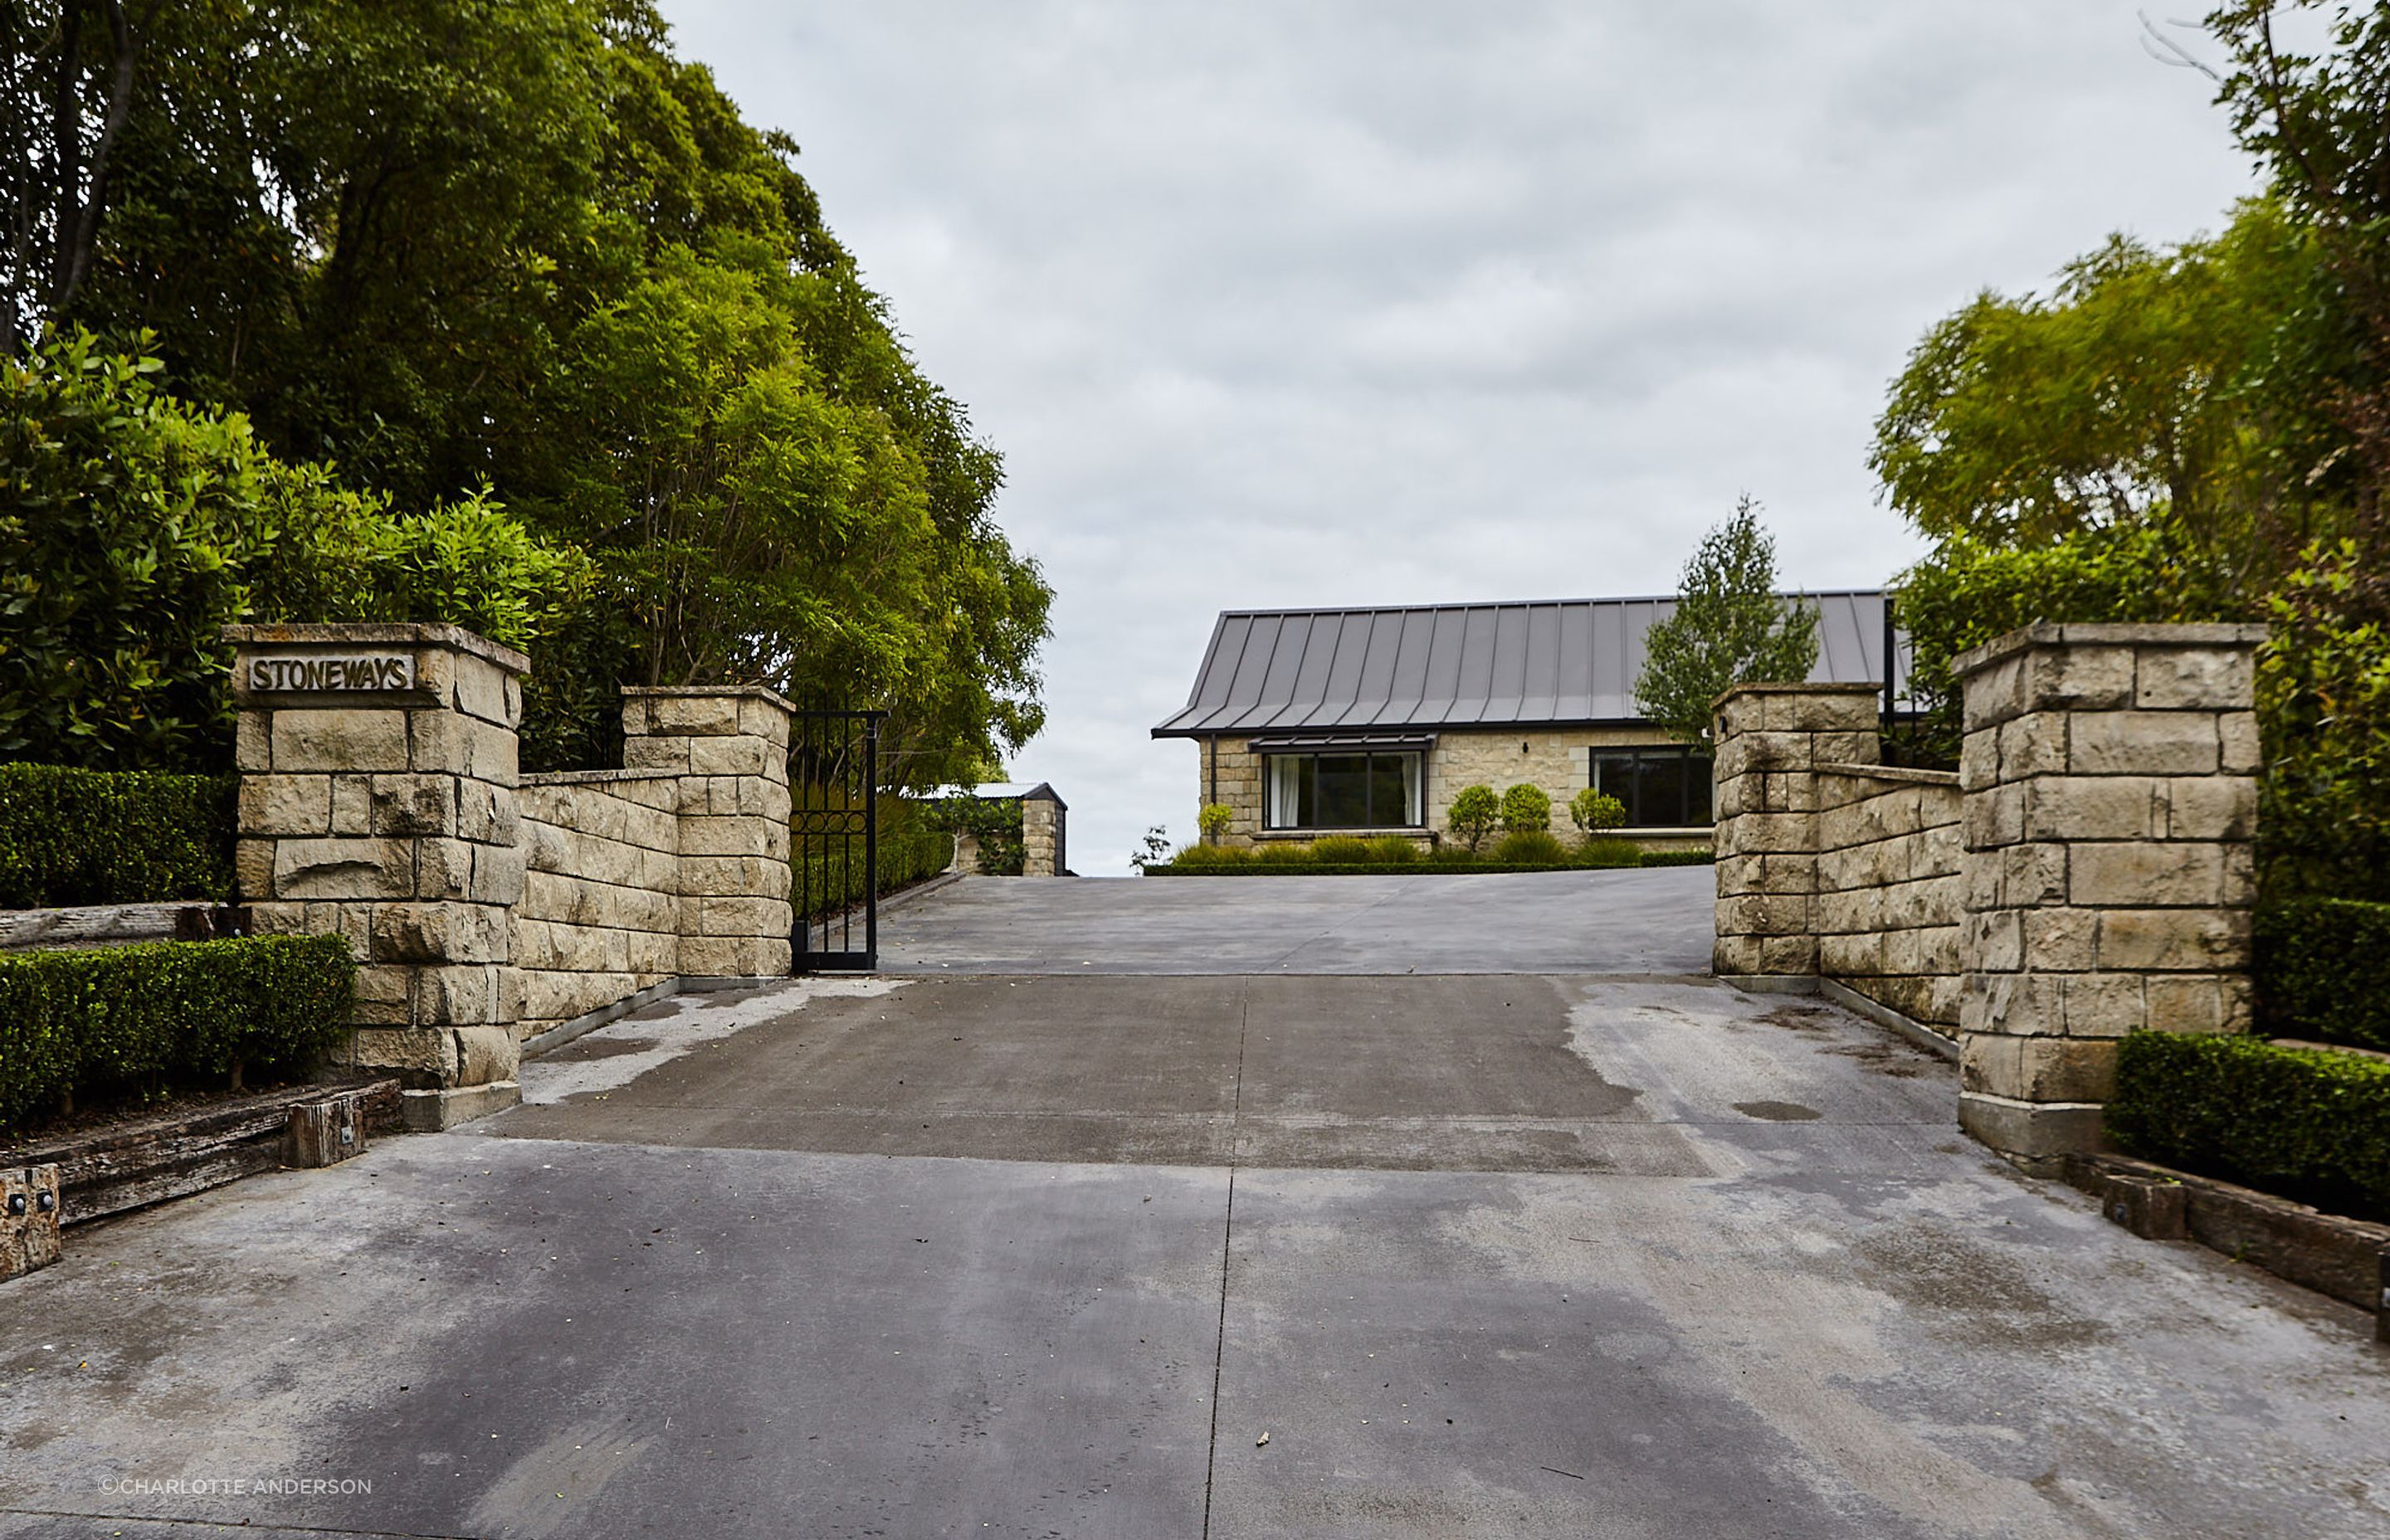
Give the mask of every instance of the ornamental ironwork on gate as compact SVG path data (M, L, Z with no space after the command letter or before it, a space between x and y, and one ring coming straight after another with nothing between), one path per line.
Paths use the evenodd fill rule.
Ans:
M796 971L872 970L877 966L878 743L884 711L809 710L794 712L789 764L791 798L792 966Z

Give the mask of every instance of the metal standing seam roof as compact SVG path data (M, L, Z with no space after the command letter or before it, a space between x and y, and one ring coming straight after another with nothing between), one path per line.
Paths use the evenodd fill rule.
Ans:
M1644 663L1644 634L1677 608L1673 597L1301 610L1235 610L1221 613L1186 707L1151 730L1155 738L1251 732L1337 731L1500 725L1612 725L1639 722L1632 689ZM1812 682L1881 682L1885 597L1881 591L1826 591L1795 595L1819 610L1819 654ZM1905 637L1895 648L1905 662ZM1907 693L1904 665L1898 693Z

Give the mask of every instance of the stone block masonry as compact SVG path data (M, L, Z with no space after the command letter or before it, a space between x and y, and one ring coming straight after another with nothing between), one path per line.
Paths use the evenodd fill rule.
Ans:
M1960 1122L1981 1139L2030 1162L2097 1148L2101 1104L2112 1088L2116 1041L2132 1031L2242 1032L2251 1024L2250 936L2259 757L2254 706L2255 651L2266 635L2259 625L2062 625L2031 626L1960 657L1953 665L1964 689L1963 788L1966 878Z
M522 1043L656 989L713 985L785 975L790 966L789 704L767 689L736 687L624 691L625 771L520 776L516 761L523 655L441 624L235 627L240 890L259 932L328 932L346 936L360 964L354 1020L344 1063L400 1076L409 1126L441 1127L512 1104Z
M2251 1020L2249 961L2259 751L2254 709L2255 653L2265 631L2254 625L2063 625L2023 629L1957 659L1965 728L1960 769L1954 776L1880 766L1871 687L1746 685L1720 698L1716 719L1717 972L1756 988L1845 987L1897 1022L1959 1040L1960 1123L1984 1142L2033 1167L2097 1148L2118 1040L2132 1031L2242 1032Z
M257 933L326 932L345 936L358 962L354 1027L344 1058L355 1069L400 1074L409 1125L436 1128L516 1101L512 913L525 889L516 759L525 656L450 625L234 626L238 791L237 877Z

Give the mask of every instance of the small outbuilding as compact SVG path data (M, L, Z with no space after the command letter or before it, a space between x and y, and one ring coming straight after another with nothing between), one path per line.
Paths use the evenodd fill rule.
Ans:
M1012 802L1021 805L1022 876L1070 876L1067 861L1067 805L1048 783L984 783L939 789L931 795L943 798L967 797L984 802ZM954 869L969 873L979 870L978 840L966 831L958 835Z
M1232 810L1225 844L1312 839L1323 834L1405 834L1433 841L1459 789L1533 782L1551 795L1555 833L1573 833L1566 806L1579 789L1593 786L1625 805L1625 836L1657 846L1707 844L1714 817L1708 759L1638 714L1632 689L1644 663L1646 632L1676 610L1675 598L1609 598L1343 610L1240 610L1220 614L1185 708L1152 729L1152 737L1196 742L1200 801ZM1905 657L1906 643L1888 635L1886 599L1881 591L1832 591L1790 596L1817 609L1820 647L1813 681L1882 682L1887 648Z

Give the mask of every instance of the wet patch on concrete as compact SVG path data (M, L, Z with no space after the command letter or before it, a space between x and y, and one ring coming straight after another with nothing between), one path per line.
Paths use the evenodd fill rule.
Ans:
M1822 1116L1817 1110L1798 1103L1770 1100L1755 1100L1732 1104L1735 1110L1755 1119L1771 1122L1797 1122L1813 1121Z

